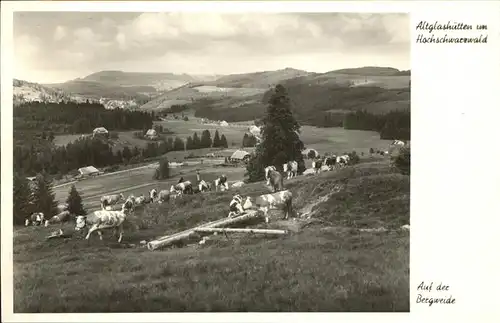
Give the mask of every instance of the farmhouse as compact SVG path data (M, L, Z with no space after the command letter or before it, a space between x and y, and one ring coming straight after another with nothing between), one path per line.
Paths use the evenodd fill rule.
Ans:
M157 133L155 129L150 129L146 132L145 137L152 140L158 138L158 137Z
M85 177L98 175L100 172L98 169L93 166L86 166L88 167L83 167L78 169L79 173L78 178L83 178Z
M250 154L247 152L243 150L237 150L231 155L230 160L232 162L246 162L250 158Z
M106 128L102 127L98 127L93 130L93 137L100 136L102 136L107 137L109 134L108 130Z
M226 127L230 125L225 121L221 121L223 122L220 122L220 126Z

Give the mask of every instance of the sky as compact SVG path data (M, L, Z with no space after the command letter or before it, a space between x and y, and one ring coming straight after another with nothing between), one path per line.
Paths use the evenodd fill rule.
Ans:
M408 14L385 13L381 14L327 13L240 13L152 12L145 13L115 12L15 12L14 17L14 78L41 83L63 82L104 70L118 70L128 72L165 72L195 74L232 74L282 69L288 67L315 72L325 72L337 69L367 66L379 66L410 70L410 19Z

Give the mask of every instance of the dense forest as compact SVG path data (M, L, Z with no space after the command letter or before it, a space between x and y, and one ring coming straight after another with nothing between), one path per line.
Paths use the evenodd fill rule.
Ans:
M148 129L152 127L154 115L147 112L121 109L106 110L102 104L89 102L85 103L66 102L58 103L28 102L18 106L13 110L14 126L15 132L21 132L25 133L30 131L60 133L90 133L97 127L104 127L108 130L118 130L123 131L137 129Z
M217 130L212 141L209 130L204 130L200 140L195 146L191 138L191 144L187 145L183 139L178 137L170 137L164 140L149 142L144 148L134 147L133 148L125 147L121 150L113 151L108 138L99 138L85 137L72 142L65 146L55 147L47 145L42 149L33 145L26 146L18 145L14 146L14 168L15 172L27 176L33 176L38 173L45 172L51 175L64 175L77 170L78 168L92 165L98 168L123 164L134 164L142 162L146 160L160 156L170 151L180 151L210 147L227 147L227 141L223 134L219 139L219 134ZM200 138L195 132L194 137Z

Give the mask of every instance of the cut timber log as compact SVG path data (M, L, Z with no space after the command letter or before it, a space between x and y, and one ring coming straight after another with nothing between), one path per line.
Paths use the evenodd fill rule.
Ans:
M260 229L249 229L229 228L198 228L193 230L196 232L211 233L217 232L220 233L256 233L274 235L284 235L288 233L286 230L282 230Z
M256 217L258 212L253 210L245 213L239 216L231 218L226 218L201 225L172 235L161 237L155 240L148 242L147 246L149 250L155 250L159 248L167 246L179 241L188 239L196 233L195 229L206 228L210 228L223 227L231 225L237 223L243 222Z

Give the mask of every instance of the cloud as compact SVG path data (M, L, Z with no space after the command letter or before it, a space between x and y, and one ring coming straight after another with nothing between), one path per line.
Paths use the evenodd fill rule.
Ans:
M242 72L242 69L255 70L278 68L282 64L298 68L305 66L327 71L344 62L355 65L366 64L373 56L373 62L404 62L409 66L410 39L409 18L408 14L299 13L261 14L179 12L117 13L40 12L14 16L14 30L16 42L16 62L28 68L58 70L81 69L98 71L104 69L192 72L196 70L218 73Z
M65 27L58 25L55 30L54 33L54 39L55 41L59 41L63 39L66 35L67 33Z

